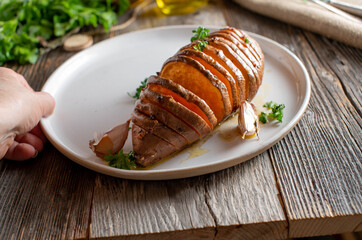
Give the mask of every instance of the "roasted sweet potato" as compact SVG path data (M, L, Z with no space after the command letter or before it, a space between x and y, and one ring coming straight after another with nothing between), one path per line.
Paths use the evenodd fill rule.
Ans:
M183 136L184 136L188 143L188 145L201 138L195 131L182 121L174 115L168 111L157 105L151 102L143 96L141 96L140 100L136 102L136 109L143 113L147 114L152 119L158 120L161 123L176 131Z
M250 48L248 48L248 46L245 42L241 42L241 40L234 32L230 31L231 32L224 30L225 31L219 30L221 31L217 31L211 34L210 37L219 37L224 38L224 39L229 41L235 45L250 61L252 65L249 67L254 66L254 67L257 66L259 64L253 53L254 49Z
M153 134L138 126L134 124L132 126L132 137L133 151L135 152L135 156L137 160L137 164L144 167L151 165L161 159L177 151L178 149L174 147L174 146Z
M249 48L250 49L257 60L264 62L264 56L260 48L259 44L257 44L255 40L249 36L244 32L239 29L234 28L230 27L227 27L222 29L218 30L220 31L226 31L229 33L233 33L237 34L232 36L237 36L240 41L244 46Z
M244 77L246 85L245 88L247 99L252 99L255 95L257 91L257 83L254 74L251 69L246 62L247 61L248 61L246 57L244 56L238 55L228 44L225 39L218 37L213 37L208 39L210 45L223 51L226 56L240 69Z
M228 27L210 34L205 40L209 43L200 52L193 48L197 41L183 47L173 56L166 60L157 76L150 76L146 89L141 93L141 98L137 103L133 117L136 125L141 127L140 133L158 137L164 141L160 144L167 146L171 145L174 149L182 148L183 144L188 145L209 133L215 126L226 118L240 107L241 102L253 99L262 81L264 64L264 57L258 44L243 32L233 28ZM144 155L142 148L150 148L145 141L140 141L138 134L134 132L134 149L141 165L153 163L162 156L164 156L166 152L149 154L148 149ZM159 128L164 125L168 130ZM165 136L171 131L170 136Z
M213 111L219 123L220 122L232 112L232 108L228 92L225 84L215 77L211 72L206 70L199 62L191 58L184 56L174 56L167 60L162 68L160 75L162 77L170 79L197 95L205 101Z
M236 82L232 75L220 64L214 59L208 55L200 51L195 50L195 49L191 47L189 48L183 49L178 52L177 55L185 55L190 57L198 61L199 62L208 70L224 83L228 91L229 97L230 97L230 101L232 104L233 110L236 109L240 100L238 94Z
M244 47L239 41L230 34L229 34L222 32L217 32L213 34L212 33L211 37L216 37L223 38L226 44L233 49L233 50L237 55L242 56L243 59L250 69L252 70L257 81L258 84L259 80L259 76L256 73L256 66L260 64L258 62L255 58L248 47Z
M151 90L155 90L158 85L158 91L167 95L166 90L173 96L175 100L179 102L202 117L206 122L210 123L210 127L212 128L217 125L217 120L214 113L204 100L199 97L190 91L184 88L180 85L168 79L162 78L158 76L152 75L147 79L148 86ZM162 86L163 90L160 89Z
M172 96L167 96L151 90L150 88L146 88L143 92L143 97L153 103L168 111L178 118L195 131L201 139L203 137L211 131L211 127L206 123L204 119L194 112L190 110L178 102L173 99Z
M166 60L157 76L153 75L148 78L147 85L143 90L132 114L132 142L137 164L141 166L148 166L173 153L182 149L207 135L214 127L239 109L241 104L247 100L251 100L255 95L262 82L264 66L264 56L257 42L241 30L230 27L227 27L214 32L204 39L207 43L201 51L193 48L198 44L197 40L181 48L173 56ZM250 132L245 123L241 128L245 132Z
M180 149L184 148L188 143L186 139L180 134L176 131L173 130L167 126L161 123L157 120L155 119L151 119L151 117L144 114L137 110L135 110L132 114L132 123L146 130L149 134L153 134L167 142L175 147L175 148Z

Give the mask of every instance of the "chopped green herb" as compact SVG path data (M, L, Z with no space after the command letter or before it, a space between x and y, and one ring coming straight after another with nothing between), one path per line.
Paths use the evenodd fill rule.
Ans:
M273 120L277 120L278 122L282 122L283 114L283 110L285 107L285 105L283 104L278 104L275 102L271 101L266 103L262 106L272 111L268 113L262 112L259 116L259 121L265 124L266 122L267 124L268 119Z
M149 78L145 78L141 83L139 87L136 89L136 93L133 95L132 95L129 93L127 94L131 97L137 99L139 99L142 89L144 89L145 88L147 84L147 79Z
M250 42L248 38L245 38L244 40L246 44L250 44Z
M194 49L201 52L203 51L204 47L207 47L205 46L209 43L208 42L203 40L199 40L198 42L197 40L197 44L193 46Z
M130 170L136 166L135 161L134 152L132 151L127 154L125 154L124 155L123 150L122 148L119 152L114 154L115 155L110 154L107 156L105 156L105 161L109 163L107 164L112 167L121 169Z
M206 28L202 27L198 27L198 29L196 30L191 31L196 34L191 38L191 42L192 42L198 39L203 39L209 36L209 34L210 30Z
M204 39L209 36L209 32L210 30L206 28L202 27L198 27L198 29L196 30L191 31L196 34L191 38L191 42L198 40L196 44L192 47L196 50L199 51L203 51L204 47L209 43L205 40Z
M266 124L268 120L267 118L267 114L265 112L261 112L259 116L259 121L264 124Z
M62 36L79 27L91 26L96 27L100 24L107 30L117 21L117 14L122 14L128 9L130 4L129 0L95 0L91 1L77 0L8 0L0 1L0 66L6 62L13 61L22 64L36 62L43 49L40 43L40 39L49 41Z

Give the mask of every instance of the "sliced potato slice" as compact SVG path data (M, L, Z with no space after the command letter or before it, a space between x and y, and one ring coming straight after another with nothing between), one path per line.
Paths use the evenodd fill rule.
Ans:
M190 91L186 89L180 85L168 79L162 78L158 76L153 75L149 77L147 82L149 86L152 85L157 85L164 88L169 90L183 98L183 99L189 103L185 104L183 104L191 110L197 113L203 118L204 118L206 122L205 115L212 126L209 127L213 128L217 124L217 120L214 113L204 100L199 97ZM198 113L197 107L204 113ZM197 105L195 106L189 106L189 104L192 105Z
M138 126L146 130L149 134L153 134L167 142L175 147L175 148L180 149L184 148L188 143L186 139L180 134L165 125L161 123L157 120L153 119L137 110L135 110L132 114L132 122Z
M160 75L162 77L167 78L181 85L198 96L205 101L214 113L219 123L232 112L232 108L228 92L225 84L216 78L211 72L206 70L204 66L197 61L191 58L184 56L175 56L168 59L163 66Z
M132 138L133 150L135 154L137 164L144 167L149 166L153 164L163 158L177 151L178 149L174 147L174 146L155 135L149 133L144 129L140 127L133 123L132 128Z
M153 91L147 88L143 92L143 96L152 102L160 106L168 111L178 118L191 128L198 134L200 138L204 137L207 134L212 130L210 126L206 123L204 119L194 112L190 110L178 102L174 100L172 96L164 95L158 92Z
M232 101L233 110L237 109L239 100L239 96L238 91L236 84L236 81L230 73L220 64L214 59L205 53L200 51L197 51L191 47L182 50L177 53L179 55L185 55L190 57L198 61L208 70L212 73L220 80L224 83L228 91L229 96L230 98L231 103Z
M168 111L160 106L141 96L140 100L137 101L135 109L139 110L139 111L148 115L152 119L158 120L161 123L177 132L186 138L189 145L200 138L198 134L191 128L173 114Z

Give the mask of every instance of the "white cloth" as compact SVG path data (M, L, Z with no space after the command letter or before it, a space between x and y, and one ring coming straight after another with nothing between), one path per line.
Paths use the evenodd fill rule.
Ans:
M362 49L362 24L354 22L324 8L315 3L305 0L233 0L243 7L263 15L274 18L305 29L345 43L358 48ZM362 1L355 1L355 3L360 4ZM353 2L353 0L349 0L348 2Z

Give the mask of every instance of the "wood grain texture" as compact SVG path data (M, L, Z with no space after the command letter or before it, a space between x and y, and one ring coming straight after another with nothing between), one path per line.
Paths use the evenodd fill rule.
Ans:
M73 163L66 158L61 156L53 147L47 145L48 151L39 155L36 159L25 162L20 162L0 161L0 239L59 239L86 238L88 226L89 212L92 198L94 173L83 168Z
M207 180L207 202L211 212L215 219L217 230L216 239L286 239L288 235L287 222L282 206L279 200L279 193L277 189L271 163L267 153L263 153L244 163L209 176Z
M275 146L270 151L288 218L289 222L289 237L299 237L323 235L354 231L362 221L361 170L361 96L362 70L361 65L362 51L345 45L271 19L268 21L264 21L262 29L253 25L249 29L275 40L291 49L305 64L310 74L312 81L312 95L308 109L294 130ZM235 9L235 15L231 14L229 18L234 23L243 22L245 16L240 14Z
M92 219L90 231L92 239L107 236L111 236L128 237L134 235L135 239L145 237L161 238L162 236L186 238L193 237L194 240L206 235L210 239L214 234L214 220L208 209L205 198L205 190L203 185L199 178L195 178L182 180L149 182L118 179L99 175L97 179L93 202L92 215ZM178 232L176 235L171 232Z

